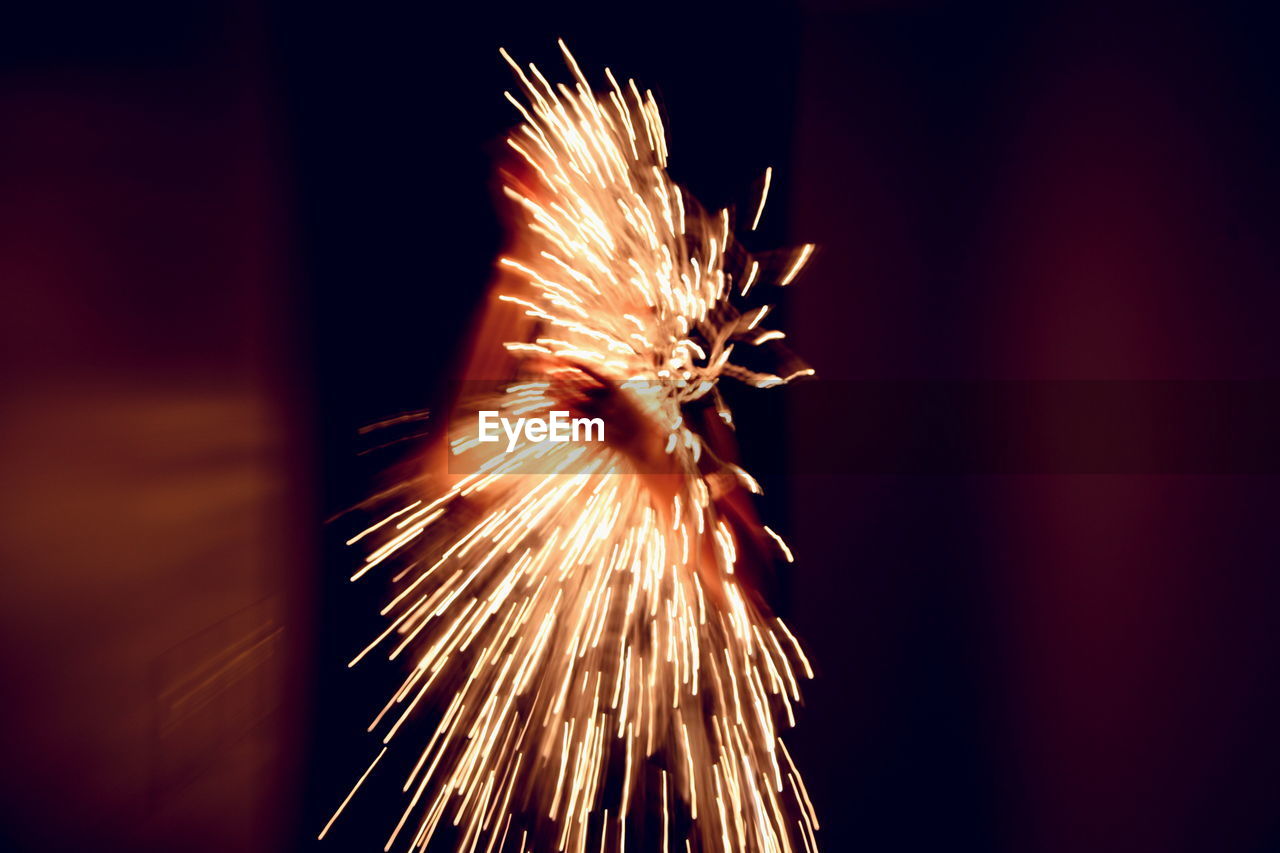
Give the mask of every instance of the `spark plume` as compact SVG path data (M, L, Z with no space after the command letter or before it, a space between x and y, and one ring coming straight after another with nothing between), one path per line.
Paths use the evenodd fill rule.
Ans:
M401 785L406 803L385 844L418 851L446 835L457 850L669 850L816 851L817 817L779 730L793 723L801 678L813 676L799 644L781 620L771 616L739 575L745 548L771 549L768 559L793 557L778 533L757 526L760 546L720 504L726 489L760 490L746 470L724 461L689 414L699 406L733 424L717 384L723 376L770 388L811 370L763 372L731 360L735 352L783 337L759 327L769 309L734 307L759 283L790 284L813 250L808 245L778 261L751 259L733 237L731 213L706 213L668 177L666 132L653 94L606 71L604 95L596 95L571 53L560 43L574 83L552 85L535 66L521 67L503 51L520 84L522 97L506 93L522 121L507 141L526 178L505 181L524 241L498 263L512 284L496 297L522 316L529 333L478 344L505 348L521 367L483 399L459 403L515 416L564 406L564 377L611 386L612 413L624 412L634 427L626 440L591 445L522 442L510 453L491 453L445 487L414 495L350 541L374 543L353 581L380 566L395 566L396 593L382 612L390 624L351 664L380 647L411 662L407 676L370 725L387 745L418 716L436 723ZM464 461L483 451L467 418L455 418L447 452ZM758 226L772 175L770 168L750 228ZM364 782L386 751L385 745L355 787Z

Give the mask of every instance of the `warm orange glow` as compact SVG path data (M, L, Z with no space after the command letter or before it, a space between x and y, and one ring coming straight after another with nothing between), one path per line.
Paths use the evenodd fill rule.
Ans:
M719 510L705 470L715 458L712 446L684 420L684 406L706 397L730 421L715 385L725 375L767 388L789 378L755 372L729 361L734 349L782 337L756 329L766 310L739 313L730 303L735 273L746 269L745 294L762 270L733 240L729 213L705 214L666 176L667 142L654 95L605 71L610 89L597 97L567 49L563 50L576 84L552 86L534 65L524 69L503 52L522 85L524 100L508 95L523 120L507 143L531 170L532 187L510 181L503 189L524 214L525 242L500 267L529 286L497 298L524 311L538 331L516 340L479 341L525 358L523 374L477 406L514 416L555 406L554 373L579 368L615 383L657 433L666 480L644 477L635 458L615 445L520 443L512 452L494 456L438 494L417 496L353 539L377 542L352 580L393 559L403 565L403 587L384 611L392 623L355 661L395 635L389 657L410 657L410 673L370 726L389 744L424 701L444 712L403 785L408 801L386 844L424 849L444 820L456 826L458 850L500 850L520 832L519 850L537 839L555 850L624 849L635 809L660 810L664 852L675 834L677 849L812 851L818 821L779 734L779 717L791 721L800 697L793 662L813 674L792 634L747 594L734 571L747 545ZM459 427L448 441L455 458L478 452L475 435ZM760 485L737 465L720 464L718 473L757 493ZM789 283L813 249L807 245L780 282ZM770 168L752 227L759 222L772 173ZM516 475L534 461L544 476ZM788 562L792 552L767 527Z

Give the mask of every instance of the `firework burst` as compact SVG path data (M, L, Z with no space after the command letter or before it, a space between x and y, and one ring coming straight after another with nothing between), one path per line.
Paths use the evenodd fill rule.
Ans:
M705 213L668 177L665 130L653 95L606 72L607 91L597 96L566 48L573 85L553 85L532 65L524 69L503 52L521 84L523 97L506 94L523 121L507 140L525 175L503 186L519 213L520 249L499 262L514 284L496 297L523 316L530 333L478 344L505 348L521 366L489 395L460 403L461 412L489 409L514 417L566 406L565 376L594 387L625 438L596 445L522 442L510 452L483 455L470 419L454 416L448 453L472 472L402 505L350 541L375 542L354 578L393 564L397 589L383 612L389 626L351 664L380 647L410 662L409 673L371 725L385 743L352 795L413 716L429 713L436 725L403 782L405 805L385 844L419 850L446 833L458 850L714 849L753 851L815 851L817 819L778 730L793 723L799 678L813 674L791 632L762 606L735 573L745 539L718 499L731 487L759 488L745 470L720 461L713 444L686 420L691 408L704 407L732 423L717 386L723 376L768 388L810 371L759 372L738 365L733 351L783 337L760 326L769 308L735 308L760 280L788 285L812 251L808 245L777 264L750 259L733 238L730 212ZM790 561L790 550L765 527L770 548ZM758 224L772 175L769 171L751 226Z

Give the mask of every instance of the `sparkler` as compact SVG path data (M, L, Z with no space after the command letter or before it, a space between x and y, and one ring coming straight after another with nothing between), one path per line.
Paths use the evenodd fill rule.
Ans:
M684 418L689 407L701 399L732 424L716 383L723 376L770 388L811 370L778 375L747 369L730 360L735 349L782 337L759 327L769 308L735 308L770 265L748 258L732 236L730 212L704 213L667 175L667 141L654 95L605 71L609 89L598 97L562 41L574 85L552 85L534 65L524 69L502 52L521 84L523 99L507 94L523 121L506 142L529 169L529 183L510 180L503 190L522 213L525 244L499 263L525 283L498 298L519 307L537 331L516 340L492 341L523 360L522 375L474 406L516 416L558 406L557 377L576 370L607 383L661 445L660 486L644 457L615 443L592 445L522 443L509 453L496 454L447 488L411 501L352 539L376 542L352 581L387 563L399 566L397 593L382 612L391 623L351 664L380 646L412 661L407 677L370 725L388 745L415 714L434 707L439 721L402 784L406 804L385 845L421 850L446 827L458 850L625 850L627 842L653 850L815 851L818 821L779 730L794 721L799 676L813 673L789 628L755 602L734 573L742 543L717 501L725 476L757 492L755 480L734 464L706 473L715 451ZM789 284L813 250L807 245L772 271L775 283ZM474 431L458 428L448 441L456 459L479 452ZM387 751L385 745L339 808L334 820ZM783 556L792 555L776 532L763 528ZM771 170L751 225L759 224ZM534 462L543 476L520 476Z

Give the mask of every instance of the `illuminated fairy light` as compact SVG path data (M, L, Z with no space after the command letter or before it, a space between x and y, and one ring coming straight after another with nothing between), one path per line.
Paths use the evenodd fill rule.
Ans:
M354 580L389 562L399 568L397 593L382 612L390 624L350 665L380 646L409 664L407 676L368 727L388 746L426 708L436 724L400 786L406 801L383 849L423 850L444 829L456 850L604 850L645 849L803 852L816 849L817 817L779 732L794 721L799 679L813 674L794 635L746 594L734 570L744 545L717 508L709 467L715 453L684 420L684 406L707 397L727 424L733 420L716 387L722 376L769 388L812 370L781 376L749 370L730 360L734 351L783 337L760 327L768 306L741 313L730 302L770 274L735 242L729 210L706 213L666 175L668 149L661 115L652 93L605 70L608 88L597 96L564 43L560 43L574 84L551 84L533 64L523 69L503 50L524 95L506 94L522 121L506 142L537 179L503 188L524 215L520 255L499 260L528 287L498 296L528 316L538 331L518 340L484 342L529 360L526 374L469 407L514 419L557 408L553 373L577 365L613 382L666 434L665 448L680 483L669 495L649 486L628 455L610 444L517 440L439 493L418 495L348 541L374 542ZM455 458L480 451L478 437L460 428L448 440ZM758 493L761 487L744 469L723 463L717 472ZM387 751L385 745L325 826L322 838ZM806 244L774 283L790 284L813 250ZM773 174L770 167L750 229L759 224ZM794 557L779 535L764 527L788 562ZM541 477L517 475L535 463Z

